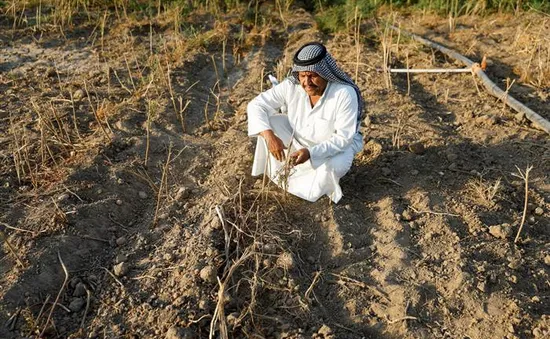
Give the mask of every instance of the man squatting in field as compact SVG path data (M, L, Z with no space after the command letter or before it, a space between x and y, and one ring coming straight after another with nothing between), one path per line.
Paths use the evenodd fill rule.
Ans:
M363 139L358 130L363 104L359 89L349 76L340 69L322 44L313 42L302 46L296 53L293 60L294 64L290 76L279 84L257 96L248 105L248 136L258 136L252 171L253 177L265 173L280 186L285 186L288 192L312 202L324 195L329 196L336 204L343 195L338 181L350 170L355 154L363 148ZM282 179L280 174L288 154L290 163L294 165L287 179ZM286 107L287 114L278 114L280 109Z

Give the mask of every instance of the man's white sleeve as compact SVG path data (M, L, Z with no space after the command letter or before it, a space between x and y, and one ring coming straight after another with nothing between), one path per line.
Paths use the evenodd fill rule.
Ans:
M247 106L248 122L248 136L255 136L261 132L270 129L272 129L269 123L269 117L277 113L280 108L286 103L286 93L292 85L288 79L255 97Z
M338 103L336 107L334 126L334 132L329 139L309 148L312 167L316 168L322 164L326 159L335 155L345 150L353 141L357 131L358 105L357 95L352 88L339 92L338 99Z

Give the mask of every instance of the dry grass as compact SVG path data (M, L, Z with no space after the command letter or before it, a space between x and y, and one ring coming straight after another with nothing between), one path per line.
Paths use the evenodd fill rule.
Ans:
M489 181L482 178L475 178L466 183L466 187L474 201L488 208L492 208L496 205L501 189L501 180L500 178L493 181Z
M550 19L545 19L541 22L531 23L524 27L519 27L512 47L516 52L524 57L524 62L516 66L514 71L521 76L521 81L532 85L539 89L550 88L550 37L544 35L545 28L550 24Z

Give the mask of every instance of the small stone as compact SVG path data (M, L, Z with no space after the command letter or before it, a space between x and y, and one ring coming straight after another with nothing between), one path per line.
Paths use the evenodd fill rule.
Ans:
M142 199L146 199L147 197L147 193L143 191L139 191L138 194L138 196Z
M85 284L84 284L80 282L75 287L73 294L74 297L79 297L84 296L88 293L86 293L86 288Z
M423 154L425 152L425 148L422 142L417 142L409 145L409 150L413 153L419 155Z
M116 201L116 205L120 205L119 206L123 204L123 201L121 199L117 199Z
M350 205L348 204L347 203L344 207L347 211L351 211L352 209Z
M116 244L119 246L121 246L125 244L127 240L126 237L123 236L116 239Z
M537 296L533 296L531 299L532 302L536 303L540 302L540 298Z
M513 275L512 274L509 278L509 281L514 284L518 283L517 282L517 276Z
M63 194L61 194L57 199L58 201L62 201L68 199L69 195L65 193Z
M487 287L486 283L482 281L477 284L477 289L481 291L482 292L487 292Z
M217 282L217 270L212 266L208 265L201 269L199 274L201 279L206 282L213 283Z
M364 126L368 127L372 124L372 120L370 116L368 114L363 121L364 125Z
M449 162L453 162L457 160L458 159L458 155L454 153L450 152L448 152L447 154L446 152L446 157Z
M75 91L72 96L73 98L73 100L78 101L84 97L84 91L81 90L83 89L79 89Z
M174 326L170 328L169 328L165 335L165 339L190 339L195 337L191 330L187 328L183 328Z
M544 261L545 265L550 266L550 255L546 255L544 259Z
M85 303L84 299L80 298L76 298L69 304L68 308L73 312L77 312L81 310L85 304Z
M115 276L120 277L124 276L128 273L129 269L129 265L127 263L123 262L114 266L113 271Z
M539 207L537 207L534 212L536 215L540 216L544 214L544 212L543 208Z
M118 254L115 258L115 264L118 264L124 262L128 260L127 256L124 254Z
M511 231L511 226L507 224L501 224L503 225L499 225L491 226L489 228L489 233L495 237L501 239L506 239L510 234L512 230Z

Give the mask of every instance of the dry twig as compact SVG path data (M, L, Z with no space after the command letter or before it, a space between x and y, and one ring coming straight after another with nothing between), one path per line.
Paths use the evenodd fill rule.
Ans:
M58 304L59 299L67 284L69 278L69 274L67 269L60 255L59 250L57 254L57 255L65 275L65 278L62 285L52 306L49 313L43 329L40 334L39 337L43 337L44 333L45 332L47 328L56 305Z
M512 174L523 179L525 184L525 189L524 206L521 223L513 243L517 243L519 239L520 234L524 225L526 217L528 204L528 188L529 172L532 170L533 166L528 166L524 172L516 166L518 170L519 174Z

